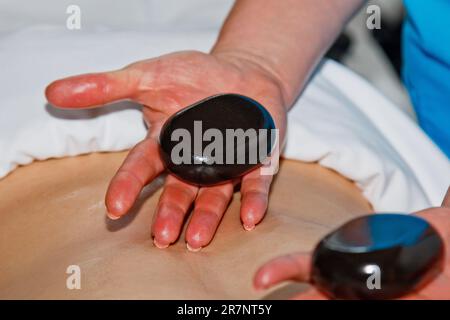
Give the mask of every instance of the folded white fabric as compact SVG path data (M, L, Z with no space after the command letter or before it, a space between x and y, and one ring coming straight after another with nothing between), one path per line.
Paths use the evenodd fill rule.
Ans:
M450 163L446 157L415 123L396 106L382 95L366 81L343 66L333 61L327 61L319 69L294 107L289 114L288 138L284 156L305 161L318 161L321 165L333 169L349 179L354 180L376 211L410 212L427 207L440 205L450 182Z
M82 31L72 32L60 27L32 27L4 35L0 40L0 175L2 178L19 165L24 165L38 159L69 156L98 151L114 151L127 149L143 138L146 132L139 107L125 101L102 109L80 110L58 110L45 104L44 89L47 84L55 79L75 74L116 69L135 61L177 50L189 49L208 50L216 36L215 30L180 32L142 32ZM408 212L439 204L450 181L450 162L411 120L361 78L344 67L332 61L325 61L311 80L307 88L289 114L287 145L283 153L285 157L306 161L316 161L355 181L376 211Z
M52 81L59 78L80 73L103 71L120 68L132 62L176 50L195 48L206 50L213 43L215 36L212 32L185 33L179 34L172 32L168 34L164 32L148 34L136 32L72 32L64 28L46 27L32 27L3 36L0 40L0 89L0 177L4 176L18 165L28 164L35 159L43 160L52 157L62 157L97 151L113 151L127 149L145 136L145 130L139 106L124 101L104 109L78 110L60 110L48 105L44 95L45 87Z

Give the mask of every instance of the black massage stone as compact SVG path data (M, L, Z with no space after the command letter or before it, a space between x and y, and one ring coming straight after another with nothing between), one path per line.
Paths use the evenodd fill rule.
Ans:
M268 111L260 104L254 100L245 96L234 94L222 94L204 99L179 111L168 119L162 128L159 139L161 156L167 169L177 177L189 183L201 186L208 186L228 182L243 175L259 166L269 156L275 143L275 133L270 129L275 129L274 121ZM233 139L234 143L227 142L227 133L230 129L241 129L245 131L249 129L255 129L257 139ZM192 138L190 142L190 150L180 152L179 144L182 140L179 135L172 136L177 129L186 129ZM213 137L206 138L201 136L209 129L214 129L222 135L222 141ZM206 153L207 148L212 142L219 143L221 149ZM171 152L176 150L174 154L182 156L190 161L175 161ZM227 161L227 155L233 157L234 161ZM262 134L259 129L267 129L266 134ZM253 158L249 157L250 154L256 154L258 159ZM201 132L197 129L201 120ZM200 141L196 149L194 141ZM238 154L242 160L238 161Z
M313 253L312 272L312 281L317 288L331 298L340 299L392 299L400 297L422 287L436 276L442 270L444 251L444 244L436 230L426 221L416 216L399 214L376 214L356 218L348 222L322 239Z

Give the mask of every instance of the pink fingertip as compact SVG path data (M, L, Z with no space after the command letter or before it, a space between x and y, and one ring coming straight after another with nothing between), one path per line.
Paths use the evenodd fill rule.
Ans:
M268 273L264 273L263 275L258 277L254 284L254 288L259 291L267 289L267 287L270 281L270 276Z

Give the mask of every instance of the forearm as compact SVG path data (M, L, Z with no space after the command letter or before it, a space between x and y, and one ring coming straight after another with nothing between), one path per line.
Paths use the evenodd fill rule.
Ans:
M363 2L362 0L237 0L233 8L223 26L216 44L212 50L212 54L234 55L257 63L276 78L282 89L286 107L290 107L301 90L309 75L315 66L341 31L347 21Z

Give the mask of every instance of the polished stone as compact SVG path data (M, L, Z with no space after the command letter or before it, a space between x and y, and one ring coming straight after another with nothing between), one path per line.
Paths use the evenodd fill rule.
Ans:
M184 181L201 186L208 186L227 182L239 177L261 165L264 160L270 155L275 142L274 122L268 111L259 103L245 96L234 94L224 94L207 98L181 110L168 119L162 128L159 139L161 156L167 169L173 174Z
M353 219L323 238L314 251L312 267L312 281L317 288L332 298L343 299L388 299L397 298L420 288L430 281L441 271L444 253L444 244L436 230L426 221L416 216L399 214L374 214Z

